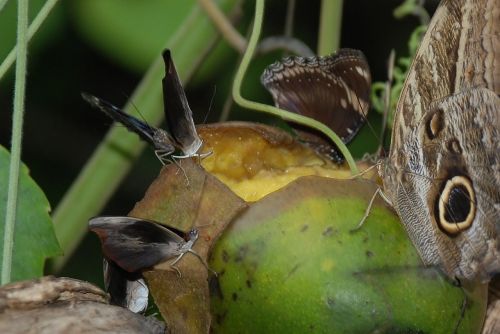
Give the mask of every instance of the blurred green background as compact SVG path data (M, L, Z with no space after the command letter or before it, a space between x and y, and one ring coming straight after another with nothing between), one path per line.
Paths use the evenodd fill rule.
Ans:
M31 170L31 175L45 192L54 209L112 123L105 115L89 107L80 97L80 91L86 91L121 106L125 103L153 59L160 54L166 35L176 31L196 1L165 1L74 0L60 2L30 44L22 158ZM395 48L397 56L407 56L407 40L419 21L413 15L397 21L392 14L393 9L401 4L401 0L350 0L344 2L341 47L361 49L368 58L374 82L386 80L386 62L391 49ZM239 58L238 54L221 39L185 86L196 123L217 121L226 102ZM146 149L102 212L109 215L125 215L140 200L151 181L155 178L161 167L151 150ZM97 238L89 233L60 274L90 281L102 285L102 274L100 248ZM319 21L320 1L297 0L292 33L315 51ZM255 57L245 81L244 97L271 104L271 98L260 85L259 77L265 67L282 56L281 51ZM12 69L0 82L0 144L9 149L14 77ZM16 2L10 0L0 14L0 59L4 59L15 43L16 23ZM262 37L282 34L285 22L286 1L267 1ZM253 16L253 1L233 1L240 4L234 16L239 31L246 36ZM373 151L379 142L366 125L351 147L358 158L366 151ZM231 106L230 120L250 120L279 123L267 116ZM45 1L31 0L30 5L30 18L34 17ZM373 112L369 119L374 128L380 128L380 117ZM437 5L436 1L428 1L428 11L432 13Z

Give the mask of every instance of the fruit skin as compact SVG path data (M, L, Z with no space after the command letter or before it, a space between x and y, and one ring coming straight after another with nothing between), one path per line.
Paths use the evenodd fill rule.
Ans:
M336 180L313 176L301 178L255 203L234 222L217 243L212 253L210 266L219 273L216 284L212 284L212 328L214 333L369 333L373 332L394 333L453 333L457 326L459 333L480 333L485 311L487 286L476 284L467 289L468 296L463 318L461 314L464 305L465 289L456 286L435 269L423 266L416 251L404 231L396 215L380 201L376 201L368 219L358 231L352 231L361 219L370 197L376 189L372 182L360 180Z

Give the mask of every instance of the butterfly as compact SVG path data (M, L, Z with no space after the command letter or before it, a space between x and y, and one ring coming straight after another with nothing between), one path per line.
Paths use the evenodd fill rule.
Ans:
M142 121L130 115L108 102L104 100L87 93L82 93L82 97L92 106L102 111L112 119L122 124L130 131L134 132L147 142L154 147L155 153L161 162L165 164L170 156L174 158L205 157L211 153L199 153L203 143L198 135L194 124L192 112L190 108L183 88L173 62L170 50L166 49L163 54L165 66L165 78L162 80L163 88L164 110L167 122L167 129L165 130L153 127ZM183 153L180 155L172 155L177 150Z
M205 264L201 257L191 249L198 238L198 232L195 228L189 232L186 239L183 238L183 233L172 228L168 228L156 222L148 220L124 216L99 216L89 220L89 229L98 235L101 241L102 249L104 256L115 263L124 270L131 273L138 272L170 259L175 258L171 265L175 269L175 264L187 253L191 253L196 256Z
M478 278L486 282L500 270L500 89L500 12L497 0L443 0L437 9L424 36L408 74L396 109L389 155L378 167L383 181L384 195L396 210L406 230L425 264L439 267L452 278L471 280Z
M142 276L142 271L174 258L170 266L181 276L179 269L175 266L187 252L197 256L208 270L208 265L192 248L198 238L198 230L192 230L185 236L182 232L172 228L168 228L156 222L148 220L124 216L102 216L89 219L89 229L98 235L101 243L104 256L103 267L106 291L111 294L111 303L125 307L136 313L145 311L147 307L149 290Z
M342 49L331 55L323 57L288 57L267 67L261 77L261 83L270 92L277 107L295 113L310 117L328 126L346 143L352 140L364 123L369 109L369 101L371 78L369 67L365 57L361 51L350 49ZM337 148L332 146L327 140L300 130L299 137L319 152L326 155L335 161L341 162L343 158Z

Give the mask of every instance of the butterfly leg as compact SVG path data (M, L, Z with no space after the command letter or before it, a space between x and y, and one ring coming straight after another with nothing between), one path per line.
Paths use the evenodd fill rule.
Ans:
M362 227L366 220L368 218L375 199L378 194L381 198L382 198L389 204L392 206L392 204L388 198L386 197L381 188L377 188L377 189L371 198L368 205L362 218L356 227L349 232L355 232L359 230Z
M191 249L190 249L186 252L188 252L196 256L208 271L212 272L217 278L218 274L218 273L210 268L204 259L197 253Z
M178 278L182 278L182 274L180 270L179 270L177 266L173 265L170 265L170 268L177 273Z
M186 253L182 253L178 255L176 259L169 264L172 269L177 272L179 278L183 277L182 276L182 274L176 265L185 254Z
M207 152L199 154L198 155L201 159L205 158L213 154L213 151L208 151L210 152Z
M172 162L172 160L168 159L168 156L173 152L166 152L163 150L154 150L155 154L161 163L164 166Z
M208 151L210 152L200 153L202 154L197 154L198 162L198 164L201 164L201 160L213 154L213 151Z
M210 268L204 259L197 253L191 249L187 249L186 251L181 253L177 257L174 261L170 263L170 267L177 271L178 272L180 278L182 276L180 270L175 266L182 258L185 254L189 252L190 253L197 257L207 270L211 272L216 276L218 276L217 272L216 272Z
M188 155L173 155L174 158L181 159L188 158L197 157L201 159L202 159L211 155L212 153L213 155L213 151L208 151L210 152L200 153L202 154L197 153Z
M184 252L180 254L175 258L175 260L170 263L170 267L171 265L172 267L176 265L181 259L185 254L185 252Z
M176 157L175 156L171 156L172 160L173 163L178 167L178 171L175 173L177 174L180 169L183 173L186 180L186 186L189 186L190 184L189 178L188 177L184 169L176 159Z

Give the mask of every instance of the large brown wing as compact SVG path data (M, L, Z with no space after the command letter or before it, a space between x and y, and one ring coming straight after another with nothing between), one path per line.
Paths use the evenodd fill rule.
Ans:
M497 0L443 0L437 9L431 21L411 66L402 91L397 107L394 121L391 145L391 152L401 148L409 128L415 127L428 109L431 103L471 87L485 87L500 95L500 7Z
M266 69L261 77L261 82L272 95L276 106L283 109L313 118L327 125L345 142L350 141L364 123L369 107L369 98L371 79L369 67L365 58L361 51L349 49L341 49L335 54L324 57L288 57L271 65Z

